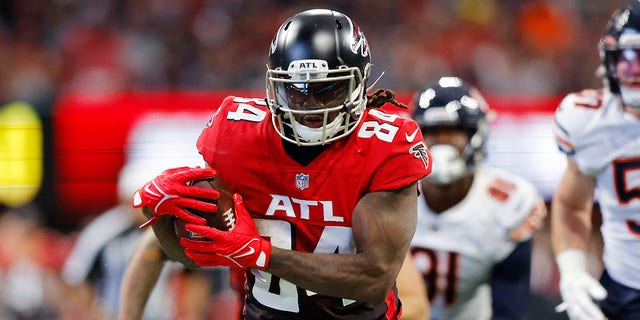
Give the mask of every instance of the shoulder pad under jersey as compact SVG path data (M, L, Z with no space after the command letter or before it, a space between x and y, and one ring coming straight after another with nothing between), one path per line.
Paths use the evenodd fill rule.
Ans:
M586 124L590 122L596 113L603 105L604 90L587 89L582 91L568 94L561 102L555 113L554 134L556 142L560 151L569 154L573 154L575 150L574 147L575 143L574 138L579 135L587 127Z

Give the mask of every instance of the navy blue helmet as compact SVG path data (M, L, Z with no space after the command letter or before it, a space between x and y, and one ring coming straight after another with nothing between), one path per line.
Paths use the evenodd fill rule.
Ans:
M640 53L640 1L634 0L614 12L607 24L604 36L600 39L598 47L602 65L605 69L607 84L611 92L616 94L620 94L620 80L616 72L616 65L620 58L629 59L638 59L637 55Z
M451 168L449 163L447 170L455 170L455 173L448 172L447 176L453 175L457 178L472 169L485 158L489 124L492 114L487 103L478 90L457 77L442 77L417 94L413 101L413 111L412 118L418 123L424 135L428 136L430 128L443 126L452 127L458 127L465 130L468 136L468 142L464 151L458 155L452 155L450 150L443 151L449 160L460 160L460 165L456 168ZM434 179L438 176L437 169L438 163L436 157L439 150L437 146L430 146L434 160L434 173L432 173ZM447 178L446 182L452 182Z

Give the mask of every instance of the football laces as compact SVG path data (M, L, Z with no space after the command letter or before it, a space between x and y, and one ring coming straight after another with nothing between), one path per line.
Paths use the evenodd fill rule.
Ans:
M229 231L232 231L234 228L236 224L235 214L233 212L232 208L230 208L222 214L224 221Z

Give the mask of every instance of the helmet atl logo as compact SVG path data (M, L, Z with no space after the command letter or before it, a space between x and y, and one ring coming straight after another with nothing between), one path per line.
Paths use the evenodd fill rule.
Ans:
M351 51L355 54L359 54L363 57L367 57L369 54L369 50L368 43L364 35L360 30L356 23L349 19L353 32L352 33L351 46L350 44Z
M303 190L304 190L309 187L309 176L308 174L300 173L298 174L296 174L295 184L298 189Z

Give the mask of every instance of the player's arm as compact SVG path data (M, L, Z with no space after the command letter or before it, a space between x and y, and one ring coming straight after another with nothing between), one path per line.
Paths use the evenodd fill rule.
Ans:
M233 230L227 232L196 224L186 224L185 229L200 234L212 240L208 242L191 240L184 238L180 240L180 244L185 247L185 254L200 266L217 266L222 265L261 269L301 287L316 293L374 303L379 303L384 301L395 280L403 262L416 227L416 183L393 191L384 191L370 192L360 199L352 215L352 231L356 250L356 254L307 253L277 248L257 233L255 224L244 207L242 199L238 194L234 194L234 206L237 223Z
M120 313L118 317L120 320L141 319L146 303L157 281L165 261L165 257L159 243L152 231L148 228L144 233L137 245L131 257L122 280L121 289Z
M529 297L531 264L532 240L528 240L523 242L518 243L514 250L502 261L495 266L492 272L491 284L492 294L492 299L493 319L497 320L504 319L527 319Z
M551 230L553 250L557 254L568 249L576 249L586 252L588 249L588 245L592 228L591 223L591 219L595 186L595 179L580 172L575 161L567 156L567 167L556 189L552 200L551 209Z
M429 313L429 304L426 287L422 276L413 263L412 255L408 253L406 257L396 281L399 296L402 303L402 320L425 320L430 318Z
M580 172L575 162L569 157L567 167L560 181L553 198L552 203L551 229L552 243L560 273L560 291L564 303L556 307L556 311L561 312L566 311L571 319L604 319L604 315L593 300L602 300L607 296L607 292L594 277L589 274L586 269L586 254L592 227L591 222L591 217L593 205L593 196L595 188L595 179Z
M271 259L266 271L289 281L299 286L317 293L375 303L384 301L400 270L416 227L416 183L398 190L373 192L367 194L359 201L352 216L352 230L357 250L356 254L313 254L281 249L274 247L271 253Z

